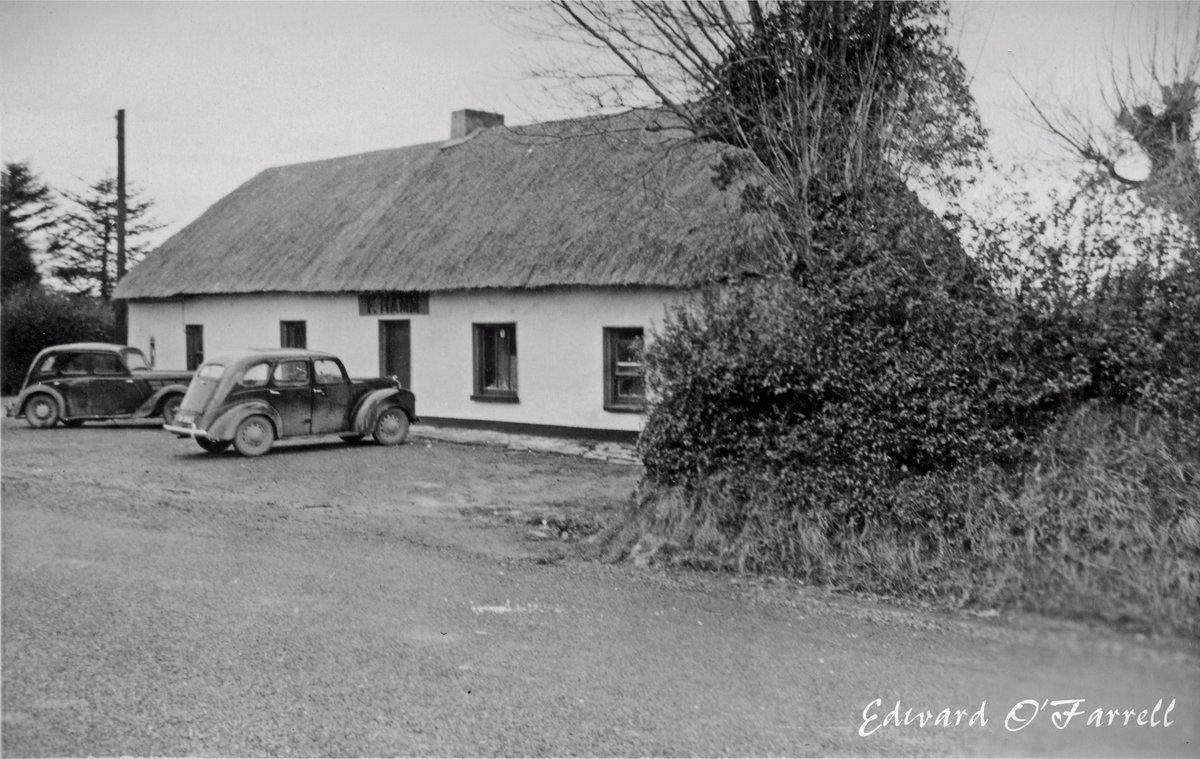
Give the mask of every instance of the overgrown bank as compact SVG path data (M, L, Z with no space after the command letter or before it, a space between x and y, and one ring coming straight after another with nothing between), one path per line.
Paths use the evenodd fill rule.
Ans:
M653 545L658 561L788 576L811 583L957 607L1006 608L1103 621L1138 629L1193 635L1200 633L1200 458L1181 447L1155 416L1095 406L1079 410L1048 430L1025 469L1015 472L993 465L955 473L936 472L879 484L866 483L853 469L804 470L755 467L719 470L684 484L667 485L645 480L623 523L606 536L606 551L614 560Z

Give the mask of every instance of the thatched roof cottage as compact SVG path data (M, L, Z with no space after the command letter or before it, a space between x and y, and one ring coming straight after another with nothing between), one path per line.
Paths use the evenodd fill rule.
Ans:
M750 222L738 209L738 193L715 187L711 170L723 147L684 139L661 111L636 111L613 116L505 129L499 115L461 110L453 115L451 140L265 170L224 198L154 251L122 280L115 294L129 303L129 343L156 354L158 365L194 367L206 354L244 347L300 346L335 351L353 374L394 373L416 393L423 419L587 434L636 432L644 390L635 347L661 320L666 307L703 285L766 268Z

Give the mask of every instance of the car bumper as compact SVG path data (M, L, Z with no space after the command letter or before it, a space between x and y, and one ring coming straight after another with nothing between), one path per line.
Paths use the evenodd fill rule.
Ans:
M188 425L172 425L164 424L163 429L174 434L179 437L187 437L198 438L196 437L208 438L209 436L206 430L198 429L193 423Z

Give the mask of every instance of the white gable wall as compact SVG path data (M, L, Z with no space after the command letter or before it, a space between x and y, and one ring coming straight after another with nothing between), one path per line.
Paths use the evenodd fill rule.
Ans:
M604 410L603 328L608 327L643 327L649 340L662 323L666 306L687 296L678 290L636 288L565 288L561 289L468 291L429 294L429 314L360 316L357 295L273 294L196 296L173 302L133 301L129 303L129 343L148 352L150 337L154 337L159 368L184 367L184 324L203 325L205 357L227 350L280 346L280 321L306 321L307 347L340 355L352 376L378 376L380 363L379 320L407 319L411 326L411 388L416 395L418 414L427 417L630 431L639 430L643 416ZM516 323L519 403L473 401L473 323Z

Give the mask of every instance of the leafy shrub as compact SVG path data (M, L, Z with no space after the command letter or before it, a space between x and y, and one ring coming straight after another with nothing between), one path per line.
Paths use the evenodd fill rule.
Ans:
M109 305L96 299L47 291L38 285L15 288L5 295L0 313L0 327L3 331L1 352L3 356L2 370L3 392L7 394L17 392L32 360L41 349L51 345L79 341L110 341L113 333L113 315Z
M978 460L1012 463L1028 453L1028 445L1059 411L1095 394L1090 368L1070 335L1054 334L980 287L968 297L934 283L915 280L897 268L805 287L788 282L760 282L726 287L672 313L646 355L650 383L657 394L640 441L649 479L666 484L682 484L726 467L847 468L884 479L950 469Z

